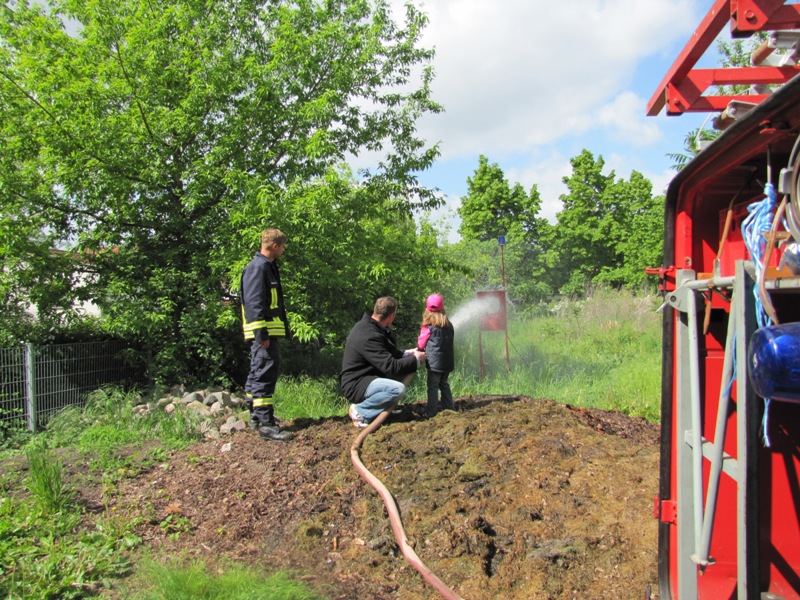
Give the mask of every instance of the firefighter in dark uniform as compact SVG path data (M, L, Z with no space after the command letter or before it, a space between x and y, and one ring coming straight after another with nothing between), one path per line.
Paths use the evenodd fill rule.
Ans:
M278 229L267 229L262 232L260 250L244 269L241 280L242 311L244 335L246 340L252 340L250 370L245 386L248 407L251 412L250 427L258 430L261 437L274 440L288 440L294 436L289 432L281 430L274 415L273 395L278 377L280 362L280 349L279 340L290 335L278 267L275 261L284 253L287 237Z

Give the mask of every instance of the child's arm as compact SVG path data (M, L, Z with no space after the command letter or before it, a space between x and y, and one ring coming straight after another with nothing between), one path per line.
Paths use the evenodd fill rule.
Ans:
M424 350L426 346L431 333L429 326L425 325L421 327L420 332L418 339L417 348L420 350Z

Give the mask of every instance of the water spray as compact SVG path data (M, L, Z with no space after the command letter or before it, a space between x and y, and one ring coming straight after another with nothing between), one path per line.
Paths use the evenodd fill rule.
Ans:
M506 295L506 285L504 257L505 236L501 235L497 240L501 250L502 266L502 291L477 291L477 297L468 301L457 308L450 316L450 320L456 330L478 320L480 375L482 379L484 375L484 365L482 345L482 331L505 331L506 366L510 371L509 346L507 326Z
M484 377L484 365L482 345L482 331L505 331L506 365L510 370L510 363L508 345L506 302L506 296L505 291L478 291L476 296L458 307L449 318L457 332L478 323L479 347L480 377Z
M469 326L499 312L500 308L500 300L494 296L481 296L471 299L457 308L449 318L455 328L459 328Z

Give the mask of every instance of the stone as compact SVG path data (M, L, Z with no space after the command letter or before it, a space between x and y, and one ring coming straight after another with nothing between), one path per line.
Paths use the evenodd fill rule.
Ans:
M197 402L202 404L204 400L204 396L197 392L192 392L184 395L181 399L184 405L189 405L193 403L193 402Z

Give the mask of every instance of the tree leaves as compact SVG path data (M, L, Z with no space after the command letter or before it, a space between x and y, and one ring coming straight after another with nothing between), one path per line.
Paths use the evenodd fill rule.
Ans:
M386 3L361 0L236 2L65 0L53 3L48 13L22 2L0 8L0 176L4 223L20 222L35 214L28 227L15 229L7 248L14 248L14 260L35 270L28 279L12 275L20 304L34 299L68 308L80 294L101 306L111 328L153 343L157 368L181 378L196 372L197 342L226 345L209 334L219 322L231 322L219 314L235 279L233 267L253 256L260 230L284 221L290 239L297 239L310 215L282 219L298 197L293 186L331 186L331 210L319 212L318 231L346 230L354 208L338 205L339 193L364 197L384 215L391 205L404 223L416 208L436 206L436 195L418 184L415 174L430 165L439 151L415 137L415 121L422 114L442 110L429 96L431 51L418 45L426 17L409 4L402 24L394 21ZM292 308L301 323L318 323L315 313L328 314L365 293L332 276L331 286L342 288L312 304ZM332 168L364 150L378 151L375 168L361 172L358 182L326 179ZM47 256L57 246L76 275L68 285L42 273L35 256ZM393 230L413 241L413 226ZM297 245L296 259L311 251ZM304 336L323 330L312 324Z
M506 235L505 260L510 298L525 302L543 301L555 294L583 295L588 285L605 283L616 286L640 287L645 281L644 268L661 264L663 229L663 197L653 198L649 181L635 170L628 180L617 179L614 172L604 173L605 163L602 157L595 158L589 150L584 150L571 160L572 173L563 179L569 191L560 197L563 206L554 225L539 217L541 201L536 185L526 195L520 184L510 185L498 165L481 156L474 176L468 179L468 195L463 199L459 213L462 219L460 231L465 240L459 245L490 257L489 263L480 267L476 259L471 261L479 288L499 288L503 283L496 267L498 263L496 245L489 243L500 235Z

